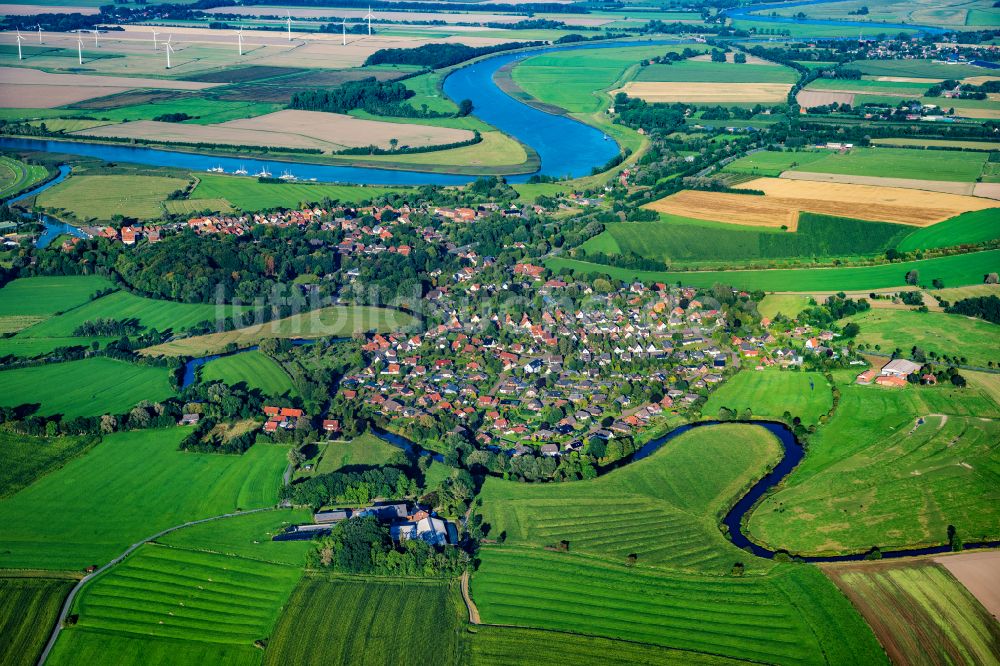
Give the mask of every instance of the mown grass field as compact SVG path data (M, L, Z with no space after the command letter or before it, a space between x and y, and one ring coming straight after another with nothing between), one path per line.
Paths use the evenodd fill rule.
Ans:
M189 429L172 428L164 430L144 430L108 435L98 446L9 498L0 500L0 568L32 568L70 570L108 561L132 543L162 529L190 520L218 515L237 509L270 506L276 502L281 476L286 464L285 447L258 444L241 456L185 453L176 448Z
M890 353L898 347L907 355L915 345L926 353L932 351L940 355L957 356L968 360L962 364L986 367L989 361L1000 364L1000 326L981 320L958 315L935 312L922 313L910 310L873 309L846 319L841 323L856 322L862 329L856 341L871 345L880 345L882 353Z
M623 281L668 282L680 281L685 285L707 287L720 283L746 289L759 289L765 291L815 291L819 292L856 291L904 286L907 271L916 269L920 272L922 282L930 283L935 278L942 279L946 285L955 286L981 284L986 274L1000 270L1000 251L995 250L916 261L862 267L760 270L698 271L647 271L621 268L560 257L547 258L545 265L557 273L566 267L582 277L591 274L610 276Z
M47 415L62 414L65 418L123 413L142 400L160 401L173 394L166 368L147 366L101 357L0 371L0 395L6 407L26 404L39 404L38 413Z
M31 165L19 160L4 156L0 156L0 200L14 195L45 179L48 174L47 169L40 165Z
M68 310L87 302L96 292L112 287L111 281L99 276L61 276L57 277L34 277L17 279L0 288L0 318L15 316L25 316L44 317Z
M565 632L482 625L475 628L475 632L470 639L471 645L470 663L476 666L563 666L567 664L606 664L612 666L632 666L636 664L683 665L702 665L733 666L747 662L714 655L665 648L647 644Z
M702 411L705 417L713 419L721 407L737 410L738 415L743 415L745 409L751 409L754 417L776 420L780 420L786 410L794 417L799 416L806 425L818 423L820 417L828 412L832 406L832 396L830 384L822 374L817 372L805 372L783 371L775 367L760 371L752 369L753 360L749 359L743 362L750 365L750 369L743 370L727 381L711 394Z
M639 81L745 83L795 83L798 77L794 69L780 65L742 64L685 60L671 65L655 64L640 68L635 78Z
M236 207L245 211L254 211L273 208L298 208L304 203L318 203L327 198L344 203L358 203L376 198L392 192L406 191L405 188L394 188L374 186L337 185L300 183L259 183L256 178L244 178L226 175L206 174L199 174L199 183L191 194L191 199L223 199Z
M305 576L295 590L270 639L264 658L265 665L304 664L345 664L369 666L388 664L460 664L461 615L464 611L459 595L457 581L418 581L364 580L328 577L318 574Z
M904 238L896 247L903 252L952 246L961 244L986 242L1000 237L1000 209L995 208L977 211L971 211L937 224L919 229Z
M289 375L278 362L258 351L251 351L220 358L205 364L201 369L200 379L205 382L222 381L229 385L246 384L246 387L259 389L265 394L271 396L289 396L298 394Z
M306 553L314 547L310 541L273 542L271 537L284 531L289 525L311 522L313 513L306 509L288 509L252 513L187 527L160 538L157 542L165 545L194 551L207 552L265 562L300 566L304 564Z
M725 510L738 495L780 458L780 444L769 432L757 426L730 424L694 429L669 443L654 455L594 480L565 484L530 485L488 478L482 489L484 521L490 525L490 539L504 532L508 542L542 547L568 540L572 551L604 556L622 562L633 552L641 564L724 574L745 554L730 545L718 531L716 514ZM771 564L759 559L747 563L748 568L767 569Z
M767 317L772 319L780 313L790 318L796 317L801 311L809 306L809 297L796 295L768 294L758 305L758 311L762 317Z
M900 146L940 147L944 148L966 148L988 150L1000 150L1000 142L965 140L945 140L902 137L891 137L893 138L872 139L871 143L875 145Z
M70 578L43 578L0 575L0 662L7 666L33 666L41 653L58 616L62 603L76 581Z
M54 210L61 217L67 214L77 221L109 221L115 214L142 221L159 219L163 213L161 203L171 193L185 188L188 184L186 180L171 177L127 175L83 175L72 177L36 197L38 206Z
M887 664L875 637L845 597L815 568L780 564L772 574L737 577L692 574L613 563L572 553L561 553L505 545L501 547L488 546L481 550L482 565L472 580L472 593L484 622L536 627L619 638L668 647L775 664ZM603 529L609 539L624 535L625 529Z
M200 666L206 664L225 666L259 666L262 652L251 645L239 645L147 637L80 627L75 627L62 633L46 663L54 665L74 666L81 663L92 664L104 663L113 654L115 666Z
M915 59L911 60L879 60L855 61L850 64L850 69L859 69L864 75L922 78L957 79L966 77L995 75L995 70L988 69L966 64L946 64L927 59Z
M266 338L300 338L345 337L359 331L377 331L395 330L413 325L415 321L413 317L398 310L366 306L331 306L286 318L224 332L186 338L148 348L141 353L154 356L201 356L222 351L230 342L242 348L254 345Z
M387 443L383 440L369 433L365 433L349 442L331 442L324 445L318 461L314 469L314 474L323 474L339 470L345 467L356 466L369 466L382 465L402 454L401 450Z
M841 401L831 421L810 437L807 455L777 492L764 499L748 520L749 533L760 543L802 554L828 554L865 551L876 545L884 549L947 543L947 525L954 525L965 541L1000 538L1000 487L997 483L997 450L1000 440L997 405L975 388L924 387L901 390L846 384L841 387Z
M863 614L873 628L894 663L930 664L935 663L957 663L984 664L1000 662L1000 630L996 621L969 592L940 565L923 560L903 563L869 563L853 565L825 565L824 570Z
M974 182L981 174L988 155L980 152L935 150L930 160L927 153L910 149L885 147L861 148L855 147L845 154L834 151L798 152L762 152L741 158L726 166L723 171L764 176L776 176L787 170L821 173L947 181Z
M0 497L9 496L28 486L38 478L53 471L87 450L97 442L99 438L82 436L40 437L0 431L0 458L5 462L0 468Z

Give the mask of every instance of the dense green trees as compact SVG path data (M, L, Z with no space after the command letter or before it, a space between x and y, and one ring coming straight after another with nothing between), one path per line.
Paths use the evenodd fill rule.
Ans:
M511 42L492 46L474 47L456 43L426 44L416 48L400 48L380 49L369 56L365 62L365 66L384 64L416 65L435 69L452 65L477 57L509 50L544 45L546 42Z

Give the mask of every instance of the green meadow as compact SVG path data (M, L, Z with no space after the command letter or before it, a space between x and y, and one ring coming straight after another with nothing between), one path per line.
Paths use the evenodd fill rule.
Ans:
M93 295L102 290L112 288L112 283L104 277L96 276L60 276L56 277L34 277L17 279L0 288L0 318L11 316L27 316L46 317L78 306L90 300Z
M12 495L23 488L28 486L38 478L57 469L69 461L92 447L99 439L95 436L38 437L5 431L0 431L0 458L4 463L0 468L0 497Z
M200 373L201 382L221 381L229 385L246 384L251 390L255 388L270 396L296 395L297 393L290 376L278 362L258 351L250 351L213 360L202 367Z
M921 281L929 283L936 278L951 286L981 284L986 274L1000 270L1000 249L915 261L859 267L711 271L649 271L621 268L560 257L553 257L545 261L546 266L557 273L566 268L578 275L606 275L622 281L667 282L671 283L680 282L685 285L707 287L720 283L747 289L759 289L765 291L857 291L904 286L906 273L911 270L919 270Z
M807 85L807 90L829 90L861 93L865 94L896 95L905 96L906 99L921 98L933 84L925 82L905 82L883 81L863 79L831 79L819 78Z
M269 506L276 503L280 480L287 461L285 447L258 444L241 456L180 452L178 442L190 431L184 427L161 430L143 430L107 435L99 445L9 498L0 500L0 568L78 569L108 561L127 546L158 531L191 520L214 516L235 510Z
M459 596L458 581L372 580L330 577L315 574L304 577L294 592L271 637L264 655L264 665L339 663L368 665L395 664L460 664L460 626L465 609Z
M914 59L910 60L883 60L855 61L850 63L850 68L860 70L864 75L921 78L956 79L967 77L995 75L995 70L988 69L966 64L946 64L924 59Z
M641 67L634 80L643 81L686 82L745 83L795 83L798 77L794 69L778 65L742 64L687 60L669 65L657 64Z
M323 474L333 472L346 467L357 466L370 466L383 465L403 454L400 449L369 433L365 433L348 442L335 441L323 445L320 458L317 462L314 470L314 474Z
M1000 237L1000 208L968 212L936 224L916 230L904 238L896 247L901 251L912 251L967 244L986 242Z
M273 536L282 532L290 525L311 522L313 513L306 509L284 509L250 513L182 528L158 539L157 543L193 551L208 552L258 561L300 566L305 563L306 553L314 547L310 541L275 542L271 540Z
M47 664L73 666L81 663L94 664L103 663L113 654L115 666L200 666L206 664L222 666L260 666L261 651L251 645L237 645L187 640L146 637L128 633L75 627L62 633L48 659Z
M58 216L69 216L78 221L108 221L116 214L142 221L160 219L163 213L162 203L173 191L185 189L189 182L179 178L159 176L125 175L81 175L72 177L40 194L36 199L38 206L56 211Z
M769 294L758 304L758 311L761 316L773 319L780 313L790 318L794 318L803 310L809 306L809 297L800 295L773 294Z
M55 578L25 577L0 575L0 656L0 662L7 666L34 666L55 624L63 602L76 580L69 578Z
M47 169L40 165L31 165L19 160L4 156L0 156L0 198L6 198L14 195L45 179L48 175Z
M840 323L852 321L859 324L861 331L856 340L871 346L878 345L883 353L890 353L898 347L907 356L915 345L926 353L933 351L939 355L946 355L967 359L962 364L983 367L987 367L989 362L1000 363L1000 326L986 321L958 315L935 312L924 313L911 310L874 309L853 316Z
M745 410L751 410L752 416L779 421L787 410L793 417L799 417L807 425L814 424L831 409L833 402L830 384L822 374L817 372L802 372L781 370L775 367L760 371L752 369L753 359L747 359L744 363L752 368L740 372L724 383L712 393L701 412L706 418L714 418L722 407L732 409L742 416Z
M996 464L1000 430L997 405L976 388L957 389L947 386L898 389L848 384L841 386L841 401L831 421L810 436L808 453L778 491L768 496L749 517L748 530L759 543L801 554L827 554L865 551L872 547L899 548L947 543L947 525L954 525L965 541L1000 538L1000 496Z

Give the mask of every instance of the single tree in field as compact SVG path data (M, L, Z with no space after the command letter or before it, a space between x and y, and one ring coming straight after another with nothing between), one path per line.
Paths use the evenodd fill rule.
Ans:
M395 151L397 149L399 142L400 141L396 138L391 138L389 142L391 151Z
M919 280L919 271L915 269L907 272L905 278L906 283L910 285L916 285Z

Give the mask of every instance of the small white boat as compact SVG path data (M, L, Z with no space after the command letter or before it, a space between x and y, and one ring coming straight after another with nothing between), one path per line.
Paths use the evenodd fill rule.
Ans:
M279 178L286 181L293 181L298 179L293 174L288 171L284 171Z
M268 178L272 176L271 172L270 172L265 168L259 172L255 174L253 174L257 177L261 177Z
M218 166L207 169L208 172L217 173L225 173L224 169L219 164Z
M236 175L243 176L248 175L248 172L242 164L239 169L238 169L233 172L235 176Z

